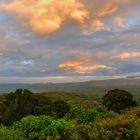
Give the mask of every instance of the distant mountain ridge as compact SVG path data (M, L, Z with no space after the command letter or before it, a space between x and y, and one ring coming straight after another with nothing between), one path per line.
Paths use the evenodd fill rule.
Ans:
M24 84L20 83L16 84L0 84L0 92L9 92L14 91L18 88L26 88L34 92L39 92L56 91L63 91L84 92L91 92L95 90L96 89L102 89L119 88L140 88L140 76L132 76L134 77L122 78L118 79L100 80L91 81L67 83L46 83L28 84Z

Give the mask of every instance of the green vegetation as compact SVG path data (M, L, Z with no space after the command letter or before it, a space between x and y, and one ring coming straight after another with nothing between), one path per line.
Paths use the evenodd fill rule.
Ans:
M4 112L0 113L1 119L3 115L7 116L5 114L9 115L8 119L7 119L9 126L5 126L6 119L3 118L3 121L1 121L0 132L0 140L140 140L140 106L133 107L127 106L121 108L116 112L112 111L104 106L102 105L102 97L94 96L90 94L70 93L70 94L63 92L55 92L40 94L33 94L29 91L20 89L13 93L8 94L4 97L1 98L5 99L1 102L0 110ZM120 97L117 99L124 99L124 94L127 100L129 96L133 102L132 95L126 91L118 90L110 90L103 98L103 103L104 105L104 97L107 97L109 93L115 92L115 96ZM9 119L12 119L14 113L14 118L9 124ZM121 92L122 95L117 95ZM79 102L76 104L76 100ZM120 109L124 109L121 112ZM112 98L108 98L112 100Z
M103 105L105 105L109 110L113 110L114 111L119 112L124 109L127 108L128 108L136 106L136 102L134 101L133 100L133 95L130 93L124 90L115 89L115 90L108 91L108 92L103 98Z
M78 109L78 111L74 117L74 118L67 117L72 115L71 112L67 114L69 116L67 116L62 119L58 119L48 116L28 116L15 123L11 126L9 127L1 126L0 129L0 139L13 140L36 140L34 139L41 140L74 140L127 140L139 140L140 138L140 107L138 107L128 110L121 114L118 114L114 112L105 110L107 109L101 108L97 108L86 112L85 109L80 109L80 113ZM95 112L93 113L89 113L87 116L87 112ZM103 110L104 114L100 112Z
M55 116L59 118L63 117L69 110L70 108L68 104L63 101L52 101L47 98L47 97L39 95L34 94L28 90L27 89L21 90L23 89L17 89L14 93L10 93L5 95L5 97L1 103L0 110L0 123L7 125L9 125L16 121L20 120L21 118L26 116L29 115L46 115Z

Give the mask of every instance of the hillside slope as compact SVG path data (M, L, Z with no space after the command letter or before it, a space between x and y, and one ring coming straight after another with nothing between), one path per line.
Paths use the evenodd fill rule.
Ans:
M140 78L138 77L127 77L129 78L116 79L92 81L81 82L71 83L46 83L28 84L0 84L0 92L8 92L16 90L18 88L26 88L35 92L39 92L56 91L66 91L83 92L94 92L96 91L97 93L106 90L115 88L132 89L139 90L140 88Z

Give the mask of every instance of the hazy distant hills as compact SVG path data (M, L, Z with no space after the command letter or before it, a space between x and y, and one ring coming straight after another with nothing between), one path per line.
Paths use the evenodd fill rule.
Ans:
M8 92L16 90L18 88L26 88L35 92L39 92L54 91L65 91L82 92L94 92L96 89L96 93L98 88L99 89L101 89L98 91L99 93L102 88L102 90L106 90L115 88L132 89L140 89L140 76L133 76L135 77L131 77L119 79L104 80L80 82L72 83L50 83L28 84L0 84L0 92Z

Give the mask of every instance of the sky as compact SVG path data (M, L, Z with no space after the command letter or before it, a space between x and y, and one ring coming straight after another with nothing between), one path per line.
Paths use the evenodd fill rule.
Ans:
M92 80L110 79L128 77L126 76L140 75L140 4L140 0L0 0L0 83L35 83L58 82L72 82Z

